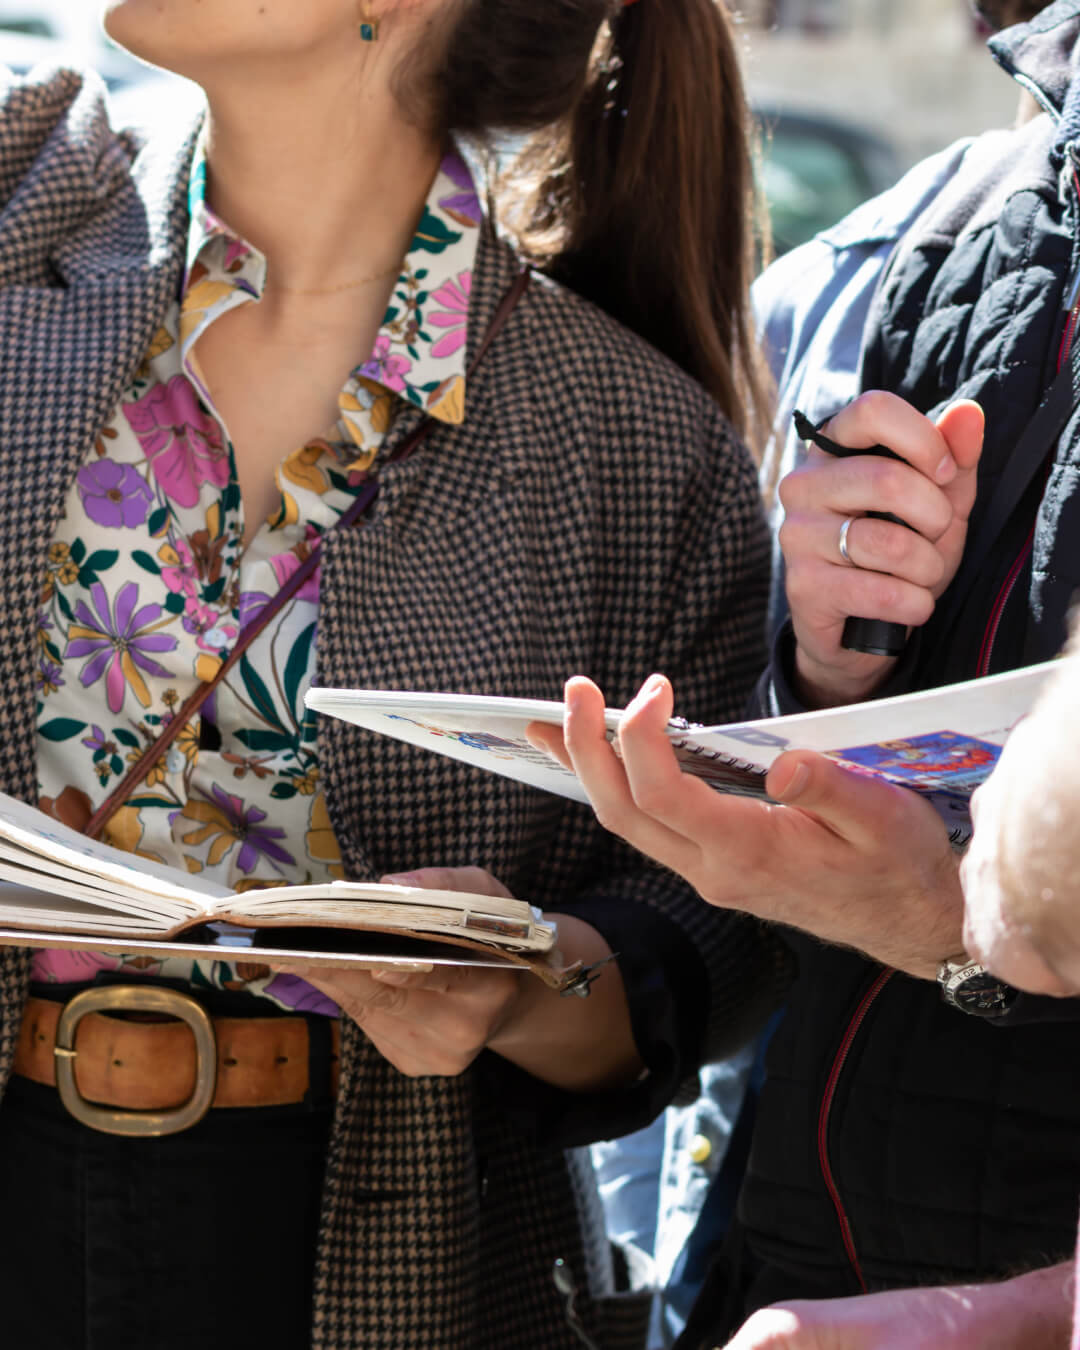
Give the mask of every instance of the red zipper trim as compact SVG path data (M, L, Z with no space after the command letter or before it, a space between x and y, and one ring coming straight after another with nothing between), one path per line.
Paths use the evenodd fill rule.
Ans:
M896 971L887 967L878 976L860 1002L848 1026L830 1071L820 1108L817 1135L819 1161L826 1186L836 1213L846 1254L863 1293L869 1292L859 1262L848 1218L832 1173L828 1150L828 1127L831 1108L840 1076L854 1040L871 1006L883 987Z
M988 673L994 644L1005 608L1012 594L1021 571L1032 550L1035 526L1033 522L1021 551L1015 560L996 598L982 641L977 666L977 675L981 677Z

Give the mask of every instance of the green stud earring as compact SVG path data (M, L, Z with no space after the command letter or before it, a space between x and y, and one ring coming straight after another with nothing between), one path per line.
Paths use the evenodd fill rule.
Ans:
M365 42L374 42L378 40L379 30L379 23L377 19L372 19L364 17L360 19L359 28L360 39Z

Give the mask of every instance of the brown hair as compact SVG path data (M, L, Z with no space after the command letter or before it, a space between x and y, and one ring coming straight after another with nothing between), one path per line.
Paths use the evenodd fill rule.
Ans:
M526 254L671 357L710 392L738 431L759 449L770 425L769 380L757 348L749 308L749 286L756 264L758 214L752 167L750 123L737 57L733 23L723 0L643 0L626 7L614 0L461 0L450 12L436 67L426 81L434 124L490 142L492 128L526 140L508 176L518 188L509 221Z

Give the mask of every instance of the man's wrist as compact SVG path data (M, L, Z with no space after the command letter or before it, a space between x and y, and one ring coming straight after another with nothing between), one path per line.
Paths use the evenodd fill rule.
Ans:
M861 702L877 690L891 675L897 663L896 658L883 661L878 657L858 658L859 666L868 661L873 663L873 669L845 671L832 664L811 659L803 644L796 642L793 670L795 691L806 707L812 709L830 707Z

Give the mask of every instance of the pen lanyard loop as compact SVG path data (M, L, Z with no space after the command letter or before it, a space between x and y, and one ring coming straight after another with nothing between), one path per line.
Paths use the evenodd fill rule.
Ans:
M145 778L258 636L295 596L319 566L324 535L313 540L309 555L253 620L242 628L231 651L211 678L201 683L175 713L160 734L146 749L117 786L93 814L82 831L89 837L97 838L113 815ZM519 271L512 285L503 297L466 373L466 380L471 379L528 286L532 269L526 266ZM381 486L377 479L364 484L354 500L327 534L339 532L358 524L376 500ZM410 457L431 434L438 423L429 414L425 416L388 458L388 462L400 462Z

